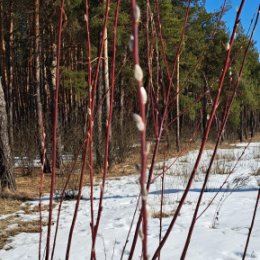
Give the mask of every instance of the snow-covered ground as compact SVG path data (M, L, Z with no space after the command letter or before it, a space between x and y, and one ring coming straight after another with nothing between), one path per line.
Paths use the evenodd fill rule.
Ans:
M241 259L251 221L259 185L260 153L260 143L251 143L236 168L211 206L197 221L186 259L199 260L234 260ZM96 247L97 259L101 260L120 259L135 209L140 189L137 175L123 177L107 180L102 215ZM208 163L212 151L207 149L204 153L198 172L188 196L170 236L167 241L161 253L161 260L179 259L184 245L190 223ZM162 235L166 231L172 218L172 213L176 208L195 161L197 152L193 151L178 159L166 174L164 181L163 211L171 216L162 218ZM91 242L89 188L85 186L79 210L71 248L70 259L74 260L89 259ZM243 151L246 144L240 145L230 149L219 149L217 156L207 188L200 209L200 213L206 207L210 199L214 196ZM0 251L0 260L7 260L38 259L38 252L39 234L29 234L21 233L11 239L4 249ZM150 189L148 200L150 210L148 240L149 254L152 256L159 243L159 235L160 227L159 218L154 217L159 214L161 195L161 177L155 179ZM75 205L75 201L65 201L63 205L55 254L54 259L65 259L68 236ZM248 249L247 259L260 259L260 212L258 212ZM133 228L123 259L127 259L134 232ZM134 259L140 259L141 249L140 237L139 239ZM99 184L95 188L95 207L97 210L99 191ZM157 165L155 176L161 172L163 167L162 163ZM174 158L166 162L166 166L174 163ZM26 217L35 220L39 215L32 215ZM44 227L44 238L48 229ZM37 205L37 202L31 202L32 206ZM42 214L47 218L48 212ZM57 213L55 209L54 220ZM19 214L23 219L23 213Z

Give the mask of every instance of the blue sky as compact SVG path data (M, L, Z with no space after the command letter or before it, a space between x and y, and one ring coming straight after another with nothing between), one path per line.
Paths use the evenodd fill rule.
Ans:
M245 31L246 32L247 32L250 25L251 20L253 16L255 17L257 10L258 12L258 7L260 3L260 0L246 0L244 4L244 5L241 16L241 22ZM231 5L233 7L224 15L223 19L226 23L227 27L230 32L232 31L236 14L236 9L239 7L241 0L227 0L227 3ZM214 11L219 10L224 2L224 0L206 0L206 10L210 12L210 11ZM254 36L254 41L256 42L256 46L258 50L258 53L260 53L260 21L259 19L258 23Z

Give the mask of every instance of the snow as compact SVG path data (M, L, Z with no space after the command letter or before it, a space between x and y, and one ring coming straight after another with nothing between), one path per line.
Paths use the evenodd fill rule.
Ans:
M259 186L259 176L254 176L260 167L260 143L251 143L240 161L213 203L203 215L197 221L186 258L194 260L237 260L242 258L249 227L251 223L254 207ZM120 259L121 255L137 203L140 189L138 175L120 177L107 180L103 206L102 216L96 245L97 259ZM175 225L161 253L161 260L179 259L182 251L200 190L212 150L206 150L200 163L199 170ZM162 235L166 231L172 218L172 213L176 208L195 161L198 151L193 151L177 159L173 158L166 162L166 167L171 166L165 176L164 183L163 212L171 214L171 216L162 218ZM79 260L88 259L91 249L90 211L89 188L85 187L83 191L83 197L81 201L72 242L70 258ZM209 182L200 207L199 214L207 205L227 177L227 173L231 171L246 145L246 144L233 145L233 149L219 149ZM148 202L151 215L148 220L148 250L151 257L158 246L160 225L159 218L152 217L160 210L161 192L161 177L156 177L162 172L163 164L159 162L156 167L155 177L148 195ZM22 233L10 239L6 247L0 251L0 260L37 259L38 254L39 234L29 234ZM63 203L56 248L54 259L65 259L68 236L76 201L71 200ZM260 215L258 211L247 252L247 259L260 259ZM124 260L128 256L140 207L139 205L131 235L125 251ZM94 187L95 193L95 217L97 212L100 184ZM140 259L141 249L141 239L139 238L134 259ZM26 220L35 219L39 215L35 214L28 215ZM43 216L46 220L49 212L43 211ZM48 228L44 227L43 234L45 239ZM27 202L37 206L38 201ZM57 215L57 206L54 212L54 220ZM26 215L19 213L24 220ZM43 203L48 203L48 200L43 200Z

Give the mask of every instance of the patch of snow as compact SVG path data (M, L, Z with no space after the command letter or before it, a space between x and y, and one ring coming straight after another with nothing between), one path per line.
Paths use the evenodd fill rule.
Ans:
M199 218L195 227L186 259L201 260L207 259L214 260L236 260L241 259L253 213L256 197L259 187L259 176L252 176L253 170L259 168L259 159L256 152L260 147L260 143L251 143L247 150L221 191L206 212ZM96 244L97 259L112 259L120 259L125 242L136 206L140 190L139 183L139 176L134 175L108 180L107 182L104 196L102 216ZM206 150L203 155L198 171L187 198L174 227L161 253L161 259L166 260L179 259L183 248L192 217L212 151ZM162 218L162 235L166 232L172 218L172 214L177 206L195 162L198 151L193 151L177 159L173 158L165 162L170 168L165 175L163 203L163 211L171 216ZM91 244L89 187L85 187L80 205L72 242L70 259L84 260L90 258ZM247 144L239 144L233 149L219 149L216 160L199 210L200 214L219 189L227 175L216 172L223 166L231 170ZM22 233L12 238L7 250L0 250L0 259L36 259L38 252L39 234L28 234ZM159 219L151 217L160 211L161 193L161 178L155 178L148 195L148 202L151 214L148 220L148 251L152 256L159 243L159 234L160 226ZM56 248L54 259L65 259L68 236L76 201L64 201L62 209ZM260 259L260 214L257 214L254 227L248 249L248 259ZM94 192L94 208L96 217L98 207L100 187L95 185ZM126 260L129 253L134 232L133 228L130 235L130 239L126 247L124 258ZM139 259L141 252L141 243L139 238L134 259ZM163 165L161 164L156 167L155 177L162 172ZM38 218L35 214L23 216L25 220ZM47 228L43 227L43 242L46 238ZM48 216L48 211L42 212L45 220ZM54 221L57 215L57 206L54 211ZM44 203L48 203L48 197L43 198ZM28 202L35 206L38 201ZM52 230L54 235L54 225ZM134 228L137 220L135 219Z

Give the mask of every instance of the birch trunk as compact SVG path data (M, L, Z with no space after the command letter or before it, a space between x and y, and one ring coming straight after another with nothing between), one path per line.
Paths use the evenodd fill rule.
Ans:
M106 130L107 128L107 123L109 119L110 103L110 97L109 78L109 74L108 55L108 45L107 32L107 28L105 28L104 35L104 83L106 99ZM112 135L112 131L110 127L110 134L109 132L110 137L109 148L109 153L108 158L109 164L110 166L111 158L111 149ZM106 5L106 0L104 1L104 5Z
M37 117L38 129L37 133L37 137L39 145L40 155L42 162L44 162L44 172L47 173L51 172L49 164L46 154L45 157L46 158L42 158L46 153L44 153L44 148L45 150L44 144L42 141L44 132L43 117L43 111L41 99L40 86L40 21L39 17L40 5L40 0L35 0L35 75L36 95L36 99Z
M96 163L97 167L101 168L102 166L103 159L102 154L102 135L103 137L102 130L102 102L103 90L102 92L103 86L103 81L102 77L103 67L101 64L100 68L98 81L97 90L96 100L97 104L97 118L96 127L97 131L96 138Z
M176 93L176 120L177 118L176 125L176 149L178 153L180 149L180 108L179 104L180 80L179 68L180 62L180 56L178 53L177 60L177 76Z

